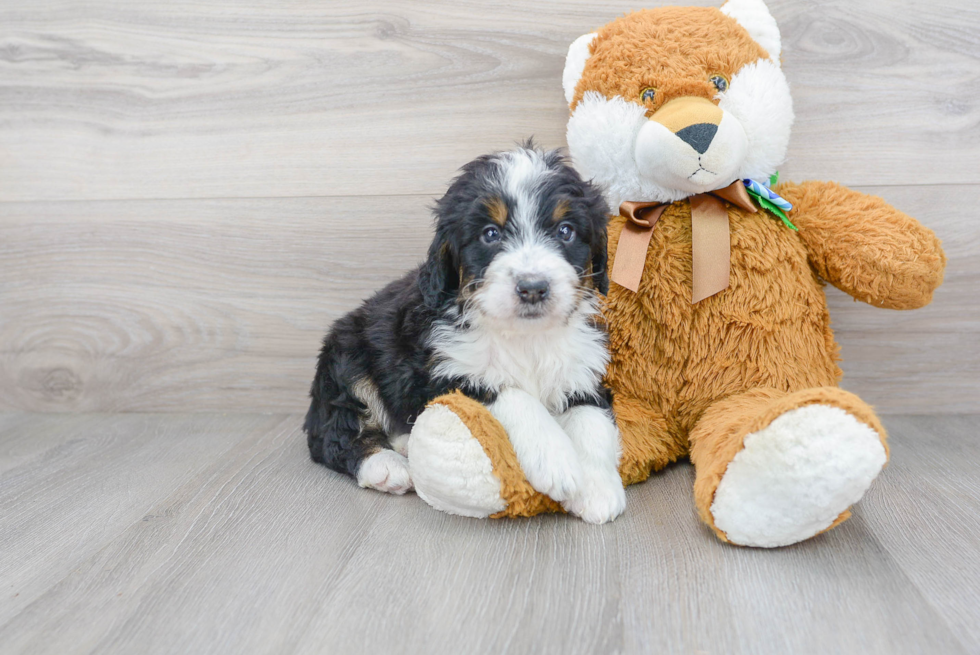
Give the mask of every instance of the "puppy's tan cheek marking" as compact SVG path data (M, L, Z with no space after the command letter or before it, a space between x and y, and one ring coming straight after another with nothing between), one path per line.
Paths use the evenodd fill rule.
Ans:
M499 197L495 197L486 202L486 206L489 212L490 218L498 225L503 227L508 218L508 212L507 207L503 200Z
M471 276L466 276L462 267L459 270L460 289L459 296L460 301L466 301L473 297L477 291L478 285L471 284L475 279Z

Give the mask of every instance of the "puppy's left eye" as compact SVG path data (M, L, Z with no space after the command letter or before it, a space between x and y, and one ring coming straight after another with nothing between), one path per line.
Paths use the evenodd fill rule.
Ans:
M493 244L500 240L501 234L498 228L492 226L488 226L483 231L481 235L481 240L486 244Z
M571 242L575 237L575 231L573 227L567 224L562 224L558 229L558 234L560 238L563 242Z
M720 75L713 75L709 79L719 92L724 92L728 89L729 85L729 81L724 76Z

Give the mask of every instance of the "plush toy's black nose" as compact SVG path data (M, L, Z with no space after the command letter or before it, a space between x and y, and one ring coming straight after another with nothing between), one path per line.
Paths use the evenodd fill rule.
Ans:
M704 154L709 147L718 130L718 126L711 123L698 123L684 128L676 132L676 136L688 144L700 154Z
M549 284L547 280L535 279L536 280L524 279L519 279L516 285L516 292L522 303L535 304L545 300L549 293Z

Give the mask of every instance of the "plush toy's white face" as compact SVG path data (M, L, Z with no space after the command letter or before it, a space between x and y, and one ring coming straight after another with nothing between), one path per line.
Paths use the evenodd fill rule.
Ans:
M623 200L671 202L696 194L722 188L739 179L767 180L785 157L793 115L789 88L778 62L780 43L776 24L761 0L731 0L720 9L665 7L631 14L575 41L570 48L563 77L564 90L572 111L567 130L567 141L573 162L583 176L603 186L610 206L615 209Z

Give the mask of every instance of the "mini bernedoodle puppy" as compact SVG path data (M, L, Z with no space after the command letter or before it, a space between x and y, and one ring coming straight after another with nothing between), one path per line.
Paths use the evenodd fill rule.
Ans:
M430 400L455 389L485 404L507 432L528 482L537 490L560 502L568 511L596 524L612 520L625 509L625 494L617 468L620 455L619 433L611 412L609 391L601 383L609 357L596 292L607 293L606 205L598 189L581 179L558 151L542 152L530 142L515 150L481 157L466 165L436 206L436 235L423 265L378 292L360 307L336 322L324 341L311 391L311 405L304 424L312 460L354 477L361 486L401 495L412 487L406 451L411 426Z

